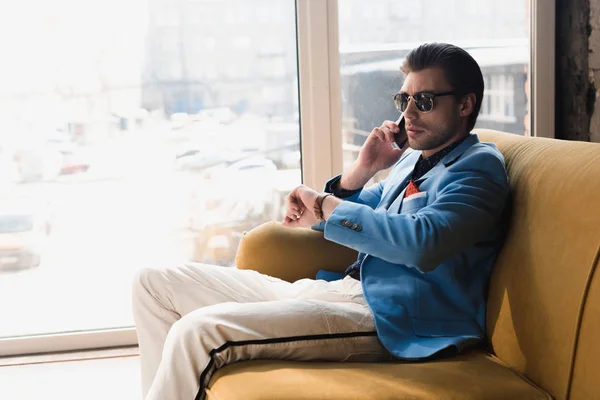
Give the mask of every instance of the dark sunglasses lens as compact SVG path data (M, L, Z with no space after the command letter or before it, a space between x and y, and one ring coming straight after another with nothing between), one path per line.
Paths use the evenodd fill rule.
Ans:
M399 111L403 111L402 106L402 97L400 94L396 94L393 98L394 102L395 105L398 110Z
M433 106L433 98L429 96L422 94L417 94L414 96L415 104L418 110L422 112L426 112L431 111L431 110Z
M402 112L405 110L406 106L404 100L404 96L400 94L395 94L393 98L395 106L396 106L397 110Z
M400 111L404 112L407 109L409 100L409 96L405 94L401 94L403 95L400 95Z

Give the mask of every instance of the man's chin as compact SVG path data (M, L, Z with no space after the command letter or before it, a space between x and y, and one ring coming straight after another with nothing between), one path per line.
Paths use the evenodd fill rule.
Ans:
M414 150L428 150L427 146L422 143L410 138L408 140L409 147Z
M433 150L445 144L443 142L441 143L432 143L432 141L428 141L426 140L425 142L416 140L415 138L411 138L409 137L408 139L409 147L414 150L425 151ZM422 138L425 139L427 138Z

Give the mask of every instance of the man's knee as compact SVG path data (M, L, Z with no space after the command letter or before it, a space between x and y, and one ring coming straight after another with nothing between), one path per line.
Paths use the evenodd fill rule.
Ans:
M190 313L183 316L176 322L172 326L168 334L167 341L176 344L181 344L203 342L215 344L222 344L224 341L231 340L232 318L230 311L233 306L234 309L237 303L232 302L228 303L221 303L216 305L200 308Z
M172 351L176 349L185 349L185 351L193 351L193 349L202 344L207 335L210 335L210 327L208 323L201 319L191 317L194 313L185 315L174 323L169 330L165 343L165 351Z

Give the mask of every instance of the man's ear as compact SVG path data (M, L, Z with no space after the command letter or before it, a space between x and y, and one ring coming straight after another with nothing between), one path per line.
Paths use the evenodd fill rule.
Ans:
M470 93L462 97L460 104L460 115L464 117L468 116L473 112L475 105L476 101L476 97L474 93Z

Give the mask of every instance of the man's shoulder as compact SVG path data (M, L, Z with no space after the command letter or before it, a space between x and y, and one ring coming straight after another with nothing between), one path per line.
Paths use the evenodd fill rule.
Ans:
M459 168L462 167L478 169L493 169L505 171L505 162L504 157L495 144L490 142L477 142L465 149L465 151L452 162Z
M477 142L468 148L456 159L451 163L447 164L442 173L443 175L440 179L445 180L449 183L456 179L462 179L469 176L483 178L503 187L508 188L508 181L509 181L504 158L502 154L494 143L484 142Z
M504 163L504 158L502 154L498 148L495 143L489 142L480 142L478 141L464 151L463 156L468 157L478 156L479 157L493 157L500 160Z

